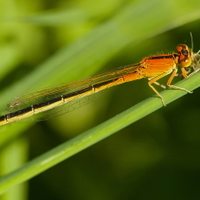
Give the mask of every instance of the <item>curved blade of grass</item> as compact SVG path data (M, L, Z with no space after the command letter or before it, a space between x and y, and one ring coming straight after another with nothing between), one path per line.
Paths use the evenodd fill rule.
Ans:
M162 104L159 98L151 97L132 107L114 117L84 133L64 143L33 160L28 163L21 168L10 174L0 179L0 194L1 194L11 187L17 184L21 183L42 172L62 161L81 151L90 146L107 137L129 125L134 122L144 117L158 109L162 107ZM177 86L185 88L192 90L200 86L200 73L193 76L178 83ZM170 89L165 91L161 93L167 104L182 96L186 94L184 91Z

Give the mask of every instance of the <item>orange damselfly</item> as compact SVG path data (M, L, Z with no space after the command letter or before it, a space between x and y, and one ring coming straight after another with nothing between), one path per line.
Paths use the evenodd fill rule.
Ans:
M31 117L36 121L41 121L51 117L71 111L84 104L88 103L92 98L93 94L120 84L144 78L148 78L148 84L150 87L160 98L164 106L165 106L164 100L160 93L154 88L153 83L164 88L166 87L156 82L160 79L170 74L169 78L166 85L173 88L191 93L189 90L171 84L175 76L178 76L178 70L180 67L181 75L185 78L187 78L189 73L189 69L193 68L197 72L199 68L199 52L195 53L184 44L179 44L176 49L177 53L157 55L144 58L138 63L125 66L94 76L78 81L65 84L55 87L45 89L31 93L29 93L16 97L14 101L8 104L9 113L0 117L0 126L6 124L31 118Z

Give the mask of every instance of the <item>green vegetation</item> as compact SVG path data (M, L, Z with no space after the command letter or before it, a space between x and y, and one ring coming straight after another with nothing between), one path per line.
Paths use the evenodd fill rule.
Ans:
M162 93L166 103L173 102L164 107L148 86L146 79L125 84L109 90L103 95L98 97L95 102L68 114L39 123L15 123L1 127L0 132L0 145L1 149L0 160L0 192L4 194L3 199L71 199L75 200L86 199L102 199L106 200L119 199L189 199L200 197L199 190L199 173L200 137L198 133L199 127L199 99L198 90L174 101L186 93L180 91L168 89ZM189 32L193 32L195 51L199 48L198 31L200 14L197 0L193 0L189 2L175 1L121 1L84 1L48 1L22 1L19 6L12 1L0 3L1 15L0 51L1 103L0 107L3 112L7 104L14 96L49 86L97 74L124 65L140 61L143 57L162 52L172 52L179 43L190 44ZM176 85L192 90L196 89L200 84L199 79L200 73L180 82ZM178 76L174 82L180 81ZM108 136L115 133L112 138Z

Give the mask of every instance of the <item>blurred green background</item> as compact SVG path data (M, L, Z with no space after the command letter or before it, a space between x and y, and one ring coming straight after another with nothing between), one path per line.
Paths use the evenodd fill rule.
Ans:
M200 18L199 1L195 0L188 1L172 0L164 1L154 0L150 1L144 0L99 0L95 1L87 0L60 0L54 1L48 0L20 1L9 0L0 2L0 90L1 109L2 114L6 113L6 105L14 96L49 86L93 75L125 65L140 61L143 57L155 54L173 52L179 43L191 44L189 32L193 32L194 42L194 51L196 52L200 46L199 34L200 30ZM195 90L192 95L188 95L157 111L91 147L51 168L26 182L7 191L0 199L31 200L37 199L60 200L68 199L73 200L112 200L169 199L173 200L200 199L200 144L199 123L200 110L199 97L200 90ZM154 95L145 79L121 85L109 90L92 103L65 115L37 123L16 123L0 127L0 176L4 175L62 143L101 123L143 100L150 96Z

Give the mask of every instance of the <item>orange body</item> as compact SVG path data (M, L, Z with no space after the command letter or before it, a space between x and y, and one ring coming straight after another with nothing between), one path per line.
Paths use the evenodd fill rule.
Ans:
M89 102L95 95L91 95L106 89L120 84L144 78L148 78L148 84L153 91L159 96L164 106L165 105L164 100L160 93L154 88L153 83L164 88L166 87L156 82L160 79L170 74L170 76L167 82L167 86L191 93L187 89L178 87L171 84L174 78L177 74L180 67L182 77L187 78L189 72L188 68L199 68L199 53L193 54L186 44L181 44L177 46L177 53L157 55L144 58L141 62L123 67L107 72L78 81L65 84L55 87L41 90L16 97L15 100L8 104L9 113L0 117L0 126L9 123L30 118L39 121L71 111Z
M171 75L167 82L167 86L177 89L183 90L189 93L191 93L191 92L184 88L176 87L178 86L171 85L171 83L175 76L177 75L178 67L180 67L182 76L185 78L189 77L187 76L188 72L186 68L191 67L192 61L193 63L192 57L192 53L188 46L184 44L179 44L181 45L178 45L176 49L177 49L178 53L167 54L159 55L152 56L144 58L141 62L139 62L137 66L138 67L134 66L134 70L132 73L128 73L123 75L123 78L125 82L131 81L144 78L148 78L149 82L148 83L149 85L157 95L161 98L163 105L165 105L163 98L160 94L155 88L152 84L155 84L165 88L165 86L159 84L157 81L162 78L169 74L171 74Z

